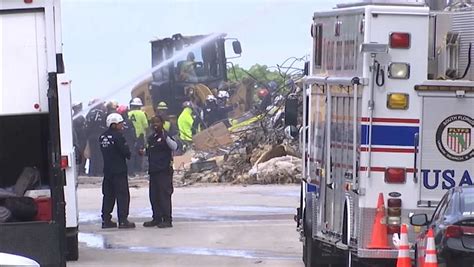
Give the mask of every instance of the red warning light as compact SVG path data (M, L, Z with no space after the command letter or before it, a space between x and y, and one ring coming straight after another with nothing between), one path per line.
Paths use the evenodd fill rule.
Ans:
M393 48L407 49L410 48L410 34L408 33L394 32L390 34L390 47Z

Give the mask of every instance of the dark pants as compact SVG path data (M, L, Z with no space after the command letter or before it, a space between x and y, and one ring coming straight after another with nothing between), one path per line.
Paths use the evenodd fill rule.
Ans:
M104 222L112 218L111 214L113 210L116 200L117 202L117 210L119 222L125 221L129 214L129 208L130 198L127 173L113 174L105 174L102 185L103 200L102 207L102 218Z
M172 222L172 203L171 198L173 191L173 169L170 168L169 170L150 173L149 192L150 203L151 203L153 214L153 220L160 222L163 221Z

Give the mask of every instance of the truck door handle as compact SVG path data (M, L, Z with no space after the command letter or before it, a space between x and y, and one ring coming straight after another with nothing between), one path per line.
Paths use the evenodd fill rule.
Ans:
M417 172L418 174L417 163L418 148L419 144L419 133L415 133L414 136L414 174L413 179L414 183L418 183L418 177Z
M348 179L352 180L353 178L353 174L351 170L347 170L344 172L344 176L347 180Z

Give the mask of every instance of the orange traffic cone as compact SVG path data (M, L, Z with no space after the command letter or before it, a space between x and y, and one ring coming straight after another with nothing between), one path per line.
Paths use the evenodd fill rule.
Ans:
M423 267L438 267L437 260L435 243L433 231L431 228L428 230L426 247L425 254L425 261Z
M402 224L401 227L400 238L398 256L397 263L396 267L411 267L411 261L409 251L408 237L407 232L407 228L406 224Z
M378 199L377 210L373 226L371 241L367 248L372 249L386 249L390 248L388 244L387 231L387 226L385 220L385 211L383 194L380 192Z

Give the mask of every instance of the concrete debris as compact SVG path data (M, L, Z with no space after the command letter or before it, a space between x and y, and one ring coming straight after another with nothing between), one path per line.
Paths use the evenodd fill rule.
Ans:
M185 185L197 183L265 184L276 183L298 183L301 179L301 163L298 140L298 135L302 122L302 89L296 86L286 96L276 91L271 94L272 101L265 107L260 106L231 119L225 123L221 122L210 127L195 135L193 139L193 150L189 163L185 163L186 159L175 159L175 170L178 161L180 167L177 171L180 175L176 177L180 184Z
M278 184L295 183L299 182L301 178L301 162L295 151L294 144L284 143L273 138L266 138L266 136L270 136L274 137L273 133L267 134L260 130L254 131L245 136L241 136L238 142L235 142L233 147L224 148L220 150L220 153L209 153L195 152L189 169L184 170L184 174L178 178L184 186L196 183L220 183L243 184Z
M270 183L277 183L281 184L292 183L298 182L301 178L301 160L295 157L286 155L286 156L272 158L267 161L260 163L255 164L252 168L248 173L250 176L254 176L259 183L267 184Z
M217 168L217 164L216 160L209 160L205 161L200 161L193 163L191 163L190 170L191 172L198 173L203 171L212 170Z

